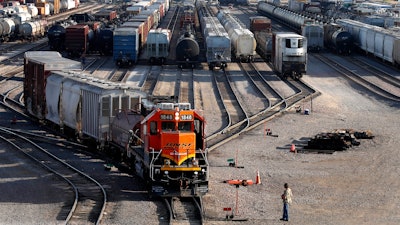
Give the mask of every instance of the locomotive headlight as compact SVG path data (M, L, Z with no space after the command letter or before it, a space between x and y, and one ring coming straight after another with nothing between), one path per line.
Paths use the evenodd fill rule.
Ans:
M194 175L196 175L197 177L198 173L197 170L196 172L195 170Z
M167 175L168 175L168 171L164 171L164 174Z

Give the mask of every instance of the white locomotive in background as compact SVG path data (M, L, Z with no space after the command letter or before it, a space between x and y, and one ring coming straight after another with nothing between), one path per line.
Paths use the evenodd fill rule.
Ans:
M307 68L307 39L303 36L299 35L295 33L287 32L277 32L273 34L272 60L272 63L275 70L281 77L285 78L290 77L296 80L301 78L306 72Z

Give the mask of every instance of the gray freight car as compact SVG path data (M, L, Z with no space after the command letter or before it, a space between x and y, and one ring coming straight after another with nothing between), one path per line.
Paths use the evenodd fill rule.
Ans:
M342 26L346 30L351 33L354 39L355 45L361 50L374 56L391 63L394 65L400 65L400 36L398 32L371 25L366 24L361 22L348 19L340 19L335 21Z
M90 77L82 73L72 72L52 71L47 78L46 87L46 119L57 125L64 130L70 130L76 134L81 139L86 137L96 140L100 146L104 142L111 139L110 132L110 121L120 112L127 112L131 110L137 110L138 105L141 103L141 98L146 97L145 93L122 84L98 79Z
M196 7L200 20L201 27L203 32L203 36L205 41L204 43L206 51L206 58L210 69L212 70L215 68L226 68L228 62L231 62L231 41L228 34L220 22L216 17L212 16L213 12L204 0L198 0L196 3Z
M324 48L324 28L322 24L310 23L312 24L306 24L302 26L302 36L306 37L307 38L308 46L308 51L318 52Z

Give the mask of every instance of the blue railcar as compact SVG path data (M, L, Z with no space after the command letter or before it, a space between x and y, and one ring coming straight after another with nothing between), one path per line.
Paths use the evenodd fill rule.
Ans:
M100 54L107 55L112 55L113 53L113 40L114 28L101 28L97 33L95 43L95 45Z
M138 59L139 45L139 41L137 29L133 29L128 27L122 27L114 29L113 42L113 58L117 66L131 66L136 63Z

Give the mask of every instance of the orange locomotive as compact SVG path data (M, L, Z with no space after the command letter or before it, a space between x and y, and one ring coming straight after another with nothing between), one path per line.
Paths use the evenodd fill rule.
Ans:
M113 143L124 147L124 154L137 174L143 178L147 183L149 193L164 196L202 196L208 192L208 164L204 130L205 122L204 118L191 108L190 103L159 103L154 110L144 117L139 113L131 112L132 113L121 112L115 118L112 124L112 141Z

